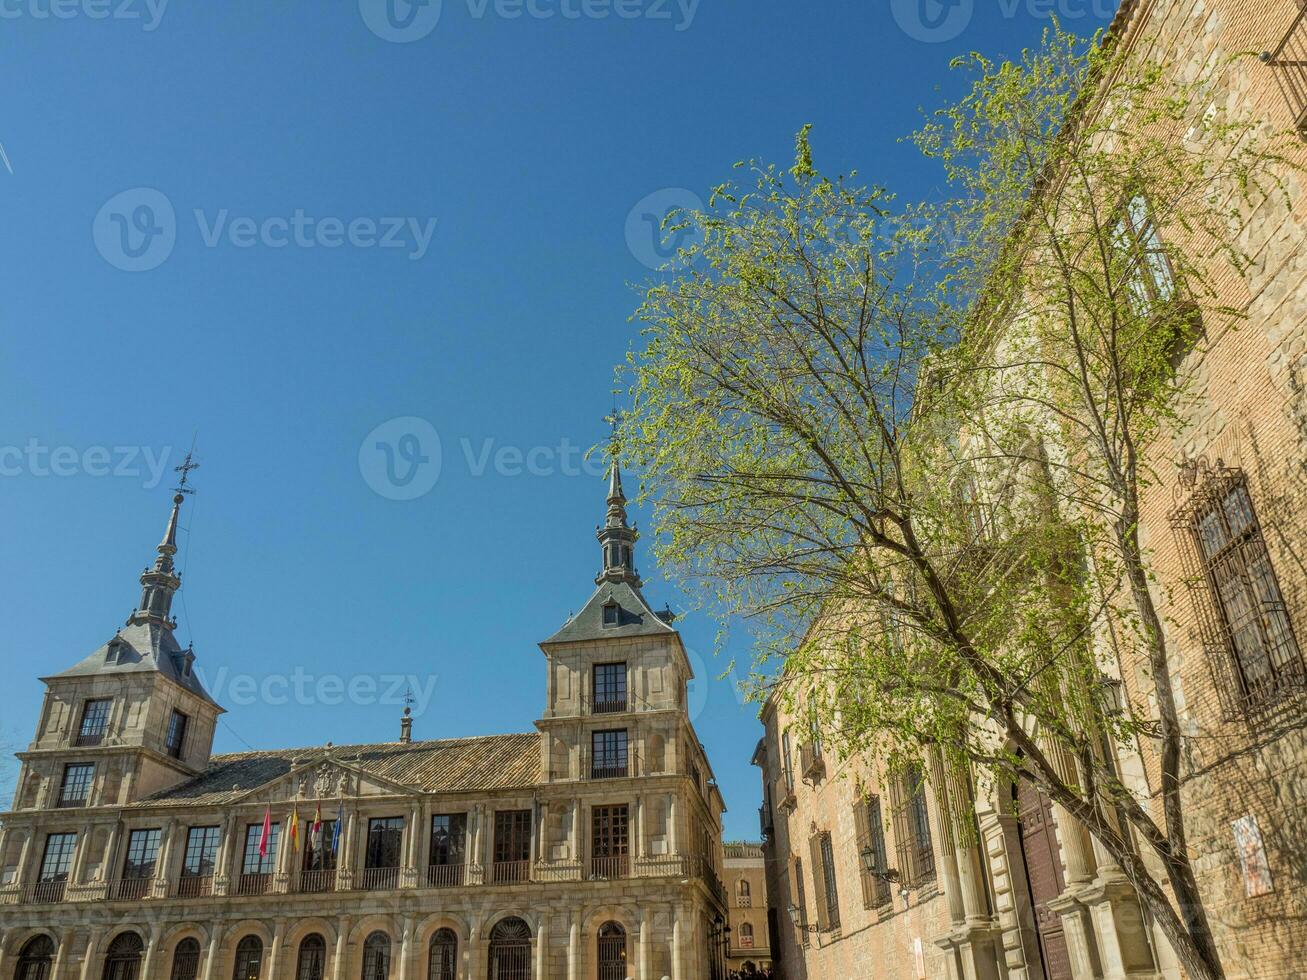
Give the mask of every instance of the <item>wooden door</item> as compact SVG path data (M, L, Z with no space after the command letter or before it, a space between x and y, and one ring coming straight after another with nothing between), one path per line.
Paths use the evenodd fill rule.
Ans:
M1073 980L1070 958L1061 917L1047 905L1065 890L1065 879L1050 801L1031 783L1023 780L1018 784L1016 795L1022 846L1045 980Z

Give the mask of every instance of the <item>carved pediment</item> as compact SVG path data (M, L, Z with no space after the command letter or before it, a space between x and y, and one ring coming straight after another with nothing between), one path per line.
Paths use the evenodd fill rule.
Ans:
M325 759L294 768L283 776L250 791L243 800L250 802L280 803L284 802L321 803L374 796L418 795L422 789L391 781L357 767L330 759Z

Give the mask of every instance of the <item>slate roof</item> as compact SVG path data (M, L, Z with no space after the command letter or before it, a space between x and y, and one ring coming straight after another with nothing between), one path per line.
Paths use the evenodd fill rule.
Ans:
M328 759L392 782L428 792L448 792L527 787L541 781L540 742L536 732L442 740L248 752L213 756L208 769L192 780L134 804L139 807L220 805L234 802L254 790L277 781L293 771Z
M678 632L649 607L641 592L625 582L612 582L604 581L594 592L580 612L574 616L558 631L544 642L549 644L625 637L658 635L671 636ZM604 626L602 620L603 608L611 599L619 605L619 621L617 626Z
M181 648L170 629L151 623L140 623L125 626L111 639L78 664L53 676L60 677L123 674L156 671L211 703L215 703L193 671L186 671L188 652ZM109 662L110 647L116 647L116 657L113 663Z

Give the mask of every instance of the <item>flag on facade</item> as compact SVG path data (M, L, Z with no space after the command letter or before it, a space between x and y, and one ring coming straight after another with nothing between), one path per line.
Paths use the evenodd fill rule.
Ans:
M290 842L293 853L298 853L300 846L300 840L299 821L297 805L294 805L290 816Z
M309 838L309 850L315 854L321 853L322 848L322 824L321 807L319 803L316 808L314 819L310 829Z
M271 842L272 828L270 805L265 808L265 816L263 824L259 847L259 853L260 857L266 859Z
M339 844L341 829L343 822L343 804L338 806L337 817L333 828L331 845L332 853L337 855L339 848Z

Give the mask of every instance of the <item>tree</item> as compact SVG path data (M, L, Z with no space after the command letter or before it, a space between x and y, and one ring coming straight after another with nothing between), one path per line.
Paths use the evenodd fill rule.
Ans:
M1086 43L1053 28L1040 49L1000 65L972 56L973 88L916 135L922 150L942 163L955 194L946 203L897 208L886 190L818 173L804 129L790 171L755 161L739 164L752 185L722 184L705 210L673 216L672 227L694 227L675 278L650 286L639 312L645 343L626 366L632 404L620 427L623 452L646 473L646 493L655 503L657 558L726 616L749 615L756 629L760 684L777 658L786 665L780 696L814 701L842 751L875 754L896 767L923 753L991 784L1029 778L1079 822L1119 864L1192 977L1223 977L1190 863L1180 791L1180 729L1148 558L1139 540L1139 499L1152 483L1147 448L1176 417L1187 387L1174 365L1204 325L1238 316L1215 302L1214 276L1245 263L1231 228L1275 187L1276 137L1206 109L1204 82L1180 82L1173 65L1139 63L1109 43ZM1115 703L1100 662L1104 635L1140 650L1152 666L1159 716ZM1103 737L1128 740L1144 733L1161 741L1161 814L1140 803L1119 778ZM1175 236L1177 248L1163 249L1157 228Z

